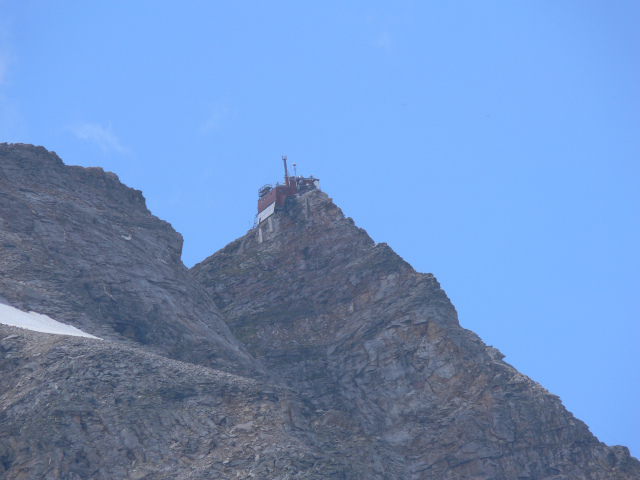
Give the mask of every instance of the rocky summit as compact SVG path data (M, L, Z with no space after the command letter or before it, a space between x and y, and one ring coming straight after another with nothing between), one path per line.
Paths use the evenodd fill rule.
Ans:
M640 463L622 446L609 447L599 442L584 424L564 408L560 399L504 362L499 351L459 325L456 311L434 276L417 272L385 244L376 244L319 189L288 199L281 210L189 271L181 262L182 236L149 212L141 193L122 185L116 176L101 169L65 166L55 153L31 145L0 144L0 303L25 311L34 311L81 330L99 339L36 332L0 323L0 478L13 479L462 479L640 479Z
M19 308L45 314L107 340L116 340L139 345L168 356L227 369L236 372L249 372L256 364L231 334L214 303L181 262L182 238L169 224L151 215L140 192L120 183L117 176L101 169L65 166L55 153L49 153L44 148L21 145L1 145L0 151L0 301Z

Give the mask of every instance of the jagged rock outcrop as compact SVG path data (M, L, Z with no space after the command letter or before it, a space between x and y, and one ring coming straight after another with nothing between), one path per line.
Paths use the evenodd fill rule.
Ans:
M230 333L216 307L181 262L182 237L170 225L151 214L141 193L120 183L116 175L101 169L66 166L56 154L41 147L17 144L1 144L0 149L0 301L25 310L32 310L77 327L100 338L131 342L146 346L171 357L214 366L231 372L244 373L255 371L257 366Z
M376 244L321 191L313 191L290 202L268 222L224 248L192 269L219 307L236 337L259 359L306 399L308 421L320 439L330 445L340 441L344 452L358 464L370 468L358 478L429 479L496 478L505 479L591 479L640 478L640 465L624 447L606 447L589 432L587 426L564 408L559 399L503 361L501 353L459 325L455 309L432 274L419 274L385 244Z

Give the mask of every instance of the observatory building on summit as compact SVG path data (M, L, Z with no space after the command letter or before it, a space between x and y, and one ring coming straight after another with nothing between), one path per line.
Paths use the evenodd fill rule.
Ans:
M284 184L266 184L259 189L258 210L256 224L259 225L272 215L278 210L284 207L287 198L292 197L296 197L313 189L319 188L319 180L312 175L308 178L301 175L297 175L295 162L293 165L294 171L294 175L290 176L288 171L286 154L282 158L284 165Z

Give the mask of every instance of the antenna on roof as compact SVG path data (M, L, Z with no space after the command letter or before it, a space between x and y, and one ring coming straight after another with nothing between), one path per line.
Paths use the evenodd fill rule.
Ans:
M285 181L284 185L287 186L289 186L289 178L287 166L287 156L283 154L282 159L284 163L285 177Z
M298 177L297 176L297 174L296 163L293 163L294 172L294 176Z

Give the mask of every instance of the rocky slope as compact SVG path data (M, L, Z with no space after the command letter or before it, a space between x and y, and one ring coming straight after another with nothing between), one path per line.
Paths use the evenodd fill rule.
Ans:
M313 437L296 426L300 403L295 392L285 388L153 354L144 349L121 343L38 333L0 325L0 479L172 479L231 479L342 478L355 472L344 458L332 458L313 441Z
M120 183L116 175L99 169L67 166L54 154L41 147L2 144L0 148L0 301L25 310L33 310L74 326L98 337L144 345L168 356L214 366L238 373L256 371L256 365L230 333L216 307L181 262L182 237L167 223L150 214L141 193Z
M339 438L346 453L371 470L361 478L434 479L484 478L553 478L592 479L640 478L640 465L624 447L608 447L598 441L582 422L564 408L559 399L505 363L499 351L484 344L475 334L460 327L455 309L433 275L417 273L385 244L376 244L319 190L289 202L284 210L259 227L191 269L221 310L234 334L252 353L306 399L308 419L320 439L330 444Z
M598 442L583 424L564 409L558 399L502 361L500 353L458 325L455 310L433 276L416 272L384 244L375 244L320 191L291 201L260 229L254 229L188 272L180 260L182 238L166 223L148 213L141 193L122 185L113 173L64 165L55 154L37 146L0 144L0 303L41 313L97 336L104 340L37 333L0 324L0 478L12 479L141 479L347 479L514 478L639 479L640 466L624 447L608 447Z

